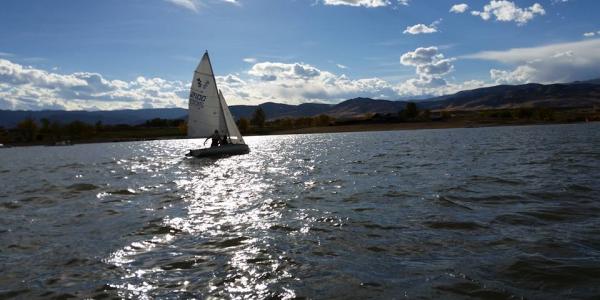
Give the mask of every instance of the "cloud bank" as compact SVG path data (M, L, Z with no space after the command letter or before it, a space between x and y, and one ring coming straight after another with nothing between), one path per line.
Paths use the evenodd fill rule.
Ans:
M600 50L600 39L589 39L584 41L554 44L538 47L509 49L504 51L486 51L464 56L461 58L496 61L504 64L516 66L514 70L503 70L491 69L491 78L498 83L513 83L513 84L534 82L545 83L568 82L600 77Z
M310 102L333 103L360 96L375 98L392 99L442 95L497 84L517 84L533 82L548 83L577 81L600 77L600 43L600 39L587 39L577 42L552 44L538 47L509 49L501 51L485 51L455 58L446 57L437 46L420 47L399 56L398 73L403 68L414 69L414 77L400 82L393 83L377 77L353 79L344 74L321 69L309 64L300 62L288 63L247 59L248 67L244 72L216 76L219 86L231 104L257 104L269 101L292 104ZM138 77L133 80L109 79L100 74L91 72L78 72L67 74L22 65L6 59L0 59L0 109L23 110L55 109L78 110L120 109L129 108L187 107L189 81L171 81L159 78ZM462 82L451 82L456 61L466 59L489 60L506 66L489 69L489 81L469 80ZM335 65L337 72L345 72L344 65Z
M54 109L76 110L81 109L97 110L102 109L129 108L135 109L144 108L184 106L183 96L187 96L187 84L177 81L167 81L163 79L139 77L132 81L109 80L97 73L79 72L71 74L60 74L21 65L4 59L0 59L0 109L23 110Z

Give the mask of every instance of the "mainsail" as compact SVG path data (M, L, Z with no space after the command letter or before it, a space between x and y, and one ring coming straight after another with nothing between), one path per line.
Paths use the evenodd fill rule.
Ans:
M223 113L228 134L230 137L231 143L236 144L245 144L245 143L241 134L228 107L221 91L219 90L220 101Z
M210 60L206 51L195 71L191 87L189 99L188 124L188 137L197 138L203 138L211 136L216 129L222 134L228 132L225 118L222 112L222 107L220 98Z

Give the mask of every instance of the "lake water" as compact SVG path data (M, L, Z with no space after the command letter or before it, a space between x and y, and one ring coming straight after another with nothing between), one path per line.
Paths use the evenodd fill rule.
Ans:
M247 137L251 154L215 160L184 158L186 151L202 142L198 140L179 140L0 149L0 298L104 297L159 298L403 298L596 298L600 297L600 123L590 124L252 137Z

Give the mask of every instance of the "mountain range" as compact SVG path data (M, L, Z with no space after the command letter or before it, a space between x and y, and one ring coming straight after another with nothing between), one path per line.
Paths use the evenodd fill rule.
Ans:
M565 84L547 84L500 85L464 91L449 95L414 101L420 109L439 110L478 110L533 107L574 108L600 106L600 79L581 81ZM121 110L103 111L20 111L0 110L0 126L9 128L14 126L20 121L28 117L39 120L45 117L51 121L69 122L77 120L89 123L95 123L99 121L105 124L122 124L137 125L154 118L171 119L186 119L188 110L180 108L161 108L156 109ZM308 103L297 105L293 105L269 102L258 105L265 111L268 119L307 117L325 114L338 118L351 118L363 115L367 113L395 113L403 109L408 101L396 101L365 98L354 98L335 104ZM234 105L229 108L236 118L250 118L258 106L244 105Z

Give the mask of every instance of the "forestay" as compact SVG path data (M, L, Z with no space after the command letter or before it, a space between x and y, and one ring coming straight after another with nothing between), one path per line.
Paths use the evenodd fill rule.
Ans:
M203 138L211 136L215 130L219 130L220 134L227 133L227 127L225 118L221 108L222 106L208 53L205 53L200 63L197 67L195 71L191 87L189 99L188 132L188 137L197 138Z

